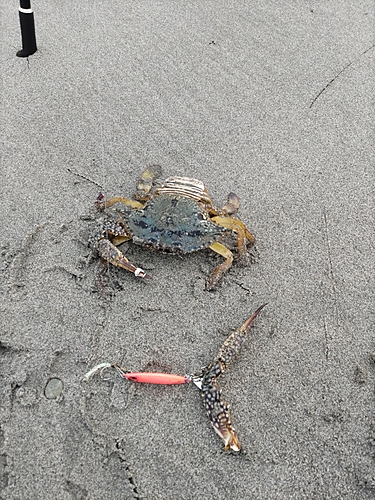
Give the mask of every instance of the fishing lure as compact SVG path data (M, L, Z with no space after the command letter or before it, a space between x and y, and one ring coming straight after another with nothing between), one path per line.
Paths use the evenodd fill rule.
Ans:
M85 378L88 380L93 374L99 370L103 370L107 368L114 368L120 373L122 377L127 379L133 382L166 385L185 384L191 381L187 375L183 376L172 374L163 373L141 372L133 372L127 371L118 364L110 363L103 363L96 366L85 375Z
M230 363L239 351L246 339L252 323L257 316L266 304L264 304L255 311L240 328L235 331L225 340L213 362L208 365L197 375L180 375L163 373L141 372L135 372L127 371L116 363L102 363L96 366L84 376L87 380L98 371L110 368L116 369L122 377L133 382L144 383L169 385L193 383L199 388L207 414L216 433L221 437L224 442L226 450L240 451L241 448L237 434L233 426L228 404L227 404L222 396L217 380L220 376L227 368Z

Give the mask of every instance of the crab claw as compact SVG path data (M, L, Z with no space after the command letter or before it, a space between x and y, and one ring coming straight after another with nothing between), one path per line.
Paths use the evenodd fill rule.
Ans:
M249 331L251 325L254 320L265 306L268 304L266 303L265 303L258 308L246 321L238 330L245 333L245 336Z
M230 449L236 452L240 451L241 448L237 434L233 426L229 406L223 398L217 380L237 353L244 342L254 320L266 304L263 304L249 317L245 323L228 337L221 347L218 354L212 363L206 367L200 375L191 376L191 381L200 389L207 414L215 431L221 438L224 442L226 451Z
M97 249L100 256L105 260L113 265L127 270L128 271L132 272L135 276L148 279L154 279L149 275L142 269L131 264L117 247L108 240L106 239L101 239L97 244Z
M201 391L206 411L212 426L215 431L221 438L224 442L225 450L231 449L234 451L240 451L241 448L237 434L233 426L229 409L229 406L222 397L220 388L214 378L207 385L203 385Z
M222 209L223 213L227 215L234 215L238 210L240 205L240 201L238 197L235 193L231 192L228 196L227 203Z
M98 210L103 210L106 206L106 200L105 196L103 192L100 192L95 202L95 204Z
M229 364L237 354L241 348L246 339L253 321L267 304L263 304L246 320L244 324L230 335L225 341L222 345L215 359L219 362L223 373Z

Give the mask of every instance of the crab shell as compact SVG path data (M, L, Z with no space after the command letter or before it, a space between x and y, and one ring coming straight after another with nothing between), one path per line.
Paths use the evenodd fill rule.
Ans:
M181 196L160 192L142 209L132 211L125 222L126 227L131 234L134 243L144 245L148 247L170 253L190 253L208 247L228 231L210 220L206 211L202 209L200 204L193 199Z

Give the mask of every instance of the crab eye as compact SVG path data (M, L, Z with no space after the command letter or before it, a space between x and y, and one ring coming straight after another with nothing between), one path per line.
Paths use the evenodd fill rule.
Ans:
M206 216L202 213L200 211L197 215L197 218L200 220L206 220Z

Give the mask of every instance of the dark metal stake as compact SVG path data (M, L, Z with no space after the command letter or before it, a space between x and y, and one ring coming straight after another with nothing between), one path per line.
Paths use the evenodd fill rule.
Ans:
M19 14L21 30L22 44L22 49L15 54L19 57L27 57L33 54L37 51L35 32L34 16L32 11L31 6L30 0L20 0Z

